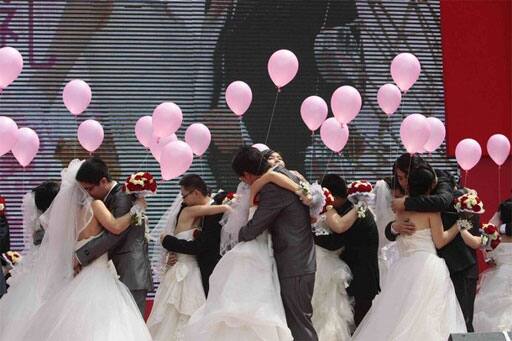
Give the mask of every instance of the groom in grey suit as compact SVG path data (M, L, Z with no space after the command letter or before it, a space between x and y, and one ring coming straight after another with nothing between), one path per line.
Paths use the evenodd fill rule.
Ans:
M297 195L274 184L270 183L263 187L259 193L259 205L252 219L246 226L242 227L239 233L239 241L246 241L253 240L265 230L268 229L271 235L281 290L281 296L285 311L288 326L291 331L295 341L302 341L319 340L311 320L312 314L312 307L311 302L315 279L316 265L314 241L310 222L309 209L304 206ZM256 148L248 147L242 147L233 160L232 165L233 169L240 179L250 185L270 168L267 162ZM298 179L285 168L274 169L298 183Z
M99 237L91 240L75 252L75 269L86 266L104 253L108 252L122 281L130 290L142 315L144 315L147 292L153 290L153 286L148 249L148 243L145 237L145 224L140 225L132 225L125 231L118 236L106 231ZM106 206L116 218L129 212L134 202L134 198L121 191L122 185L111 180L106 164L98 157L93 157L83 163L78 172L76 178L84 189L95 199L103 200Z

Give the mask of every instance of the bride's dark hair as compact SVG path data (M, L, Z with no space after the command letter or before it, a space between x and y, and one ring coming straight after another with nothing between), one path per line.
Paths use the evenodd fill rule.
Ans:
M432 188L434 184L435 178L435 174L432 168L427 164L425 164L411 170L409 174L408 179L409 194L411 197L416 196L428 194Z

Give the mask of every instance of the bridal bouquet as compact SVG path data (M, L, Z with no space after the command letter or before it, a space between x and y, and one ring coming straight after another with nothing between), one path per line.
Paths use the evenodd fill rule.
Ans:
M458 226L463 230L470 230L473 226L471 220L474 214L483 214L485 211L483 203L478 196L476 191L470 190L469 192L456 198L454 206L460 217L457 222Z
M233 192L228 192L226 196L222 202L223 205L232 205L238 198L238 196Z
M21 262L22 258L23 258L19 252L13 251L7 251L7 252L2 254L2 257L7 264L11 267L13 267L17 264Z
M482 234L481 239L481 247L485 249L487 251L491 251L495 249L501 242L501 238L497 229L495 225L488 223L490 224L485 224L483 225L481 230Z
M311 187L312 187L312 204L310 207L310 216L317 221L312 225L313 233L318 236L319 235L327 235L332 233L327 224L325 220L327 218L322 214L327 211L327 207L334 205L334 197L330 191L326 187L322 188L318 183L314 183Z
M350 183L347 187L347 197L349 201L353 203L356 210L359 218L364 218L366 215L366 211L371 202L373 201L375 196L373 192L373 186L368 181L364 180L360 180Z
M143 197L155 194L157 190L157 185L156 181L152 175L148 172L138 172L131 174L123 185L122 191L128 194L133 195L137 197ZM134 224L141 225L143 221L147 220L147 217L145 216L144 209L136 205L135 204L130 212L134 214Z

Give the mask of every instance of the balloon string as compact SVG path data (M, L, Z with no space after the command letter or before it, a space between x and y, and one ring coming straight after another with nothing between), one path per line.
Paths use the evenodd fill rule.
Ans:
M137 171L143 170L146 171L147 171L146 168L146 162L149 156L150 151L148 150L150 149L146 149L146 153L145 157L142 162L138 165L137 169L138 169ZM145 167L142 169L141 168L141 167Z
M313 165L315 158L315 145L314 132L312 132L311 135L311 140L312 152L310 166L310 180L314 179L314 165Z
M276 93L276 94L272 111L268 127L266 135L265 142L263 143L267 144L269 136L272 123L278 99L278 97L280 90L278 89Z
M464 181L464 187L468 187L467 186L468 170L465 170Z
M243 116L239 116L239 120L240 134L241 144L244 145L245 143L245 141L243 131Z
M500 204L501 200L501 166L498 166L498 204Z
M323 181L329 169L329 165L334 155L334 152L332 152L330 157L329 158L327 163L326 168L321 178L320 183L320 185Z

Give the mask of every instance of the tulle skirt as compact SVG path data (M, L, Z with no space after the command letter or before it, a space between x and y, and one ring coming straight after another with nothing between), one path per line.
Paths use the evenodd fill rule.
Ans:
M353 311L346 290L351 279L351 273L349 268L339 257L339 252L333 251L329 251L316 245L316 255L317 267L314 290L312 301L313 311L312 321L315 329L318 335L319 341L341 341L350 340L350 333L353 322Z
M170 267L164 275L156 294L152 311L147 323L150 332L154 340L166 340L179 341L183 340L183 331L192 314L200 308L205 303L205 296L202 284L200 272L197 262L194 256L178 254L178 261L174 266Z
M88 341L92 340L111 341L138 341L151 340L151 337L138 308L131 294L126 286L118 280L116 275L108 265L106 254L85 268L61 291L41 307L28 324L28 328L22 340L29 341L70 341Z
M417 251L401 257L393 263L385 280L381 293L373 300L372 307L361 323L353 336L353 340L366 341L370 340L409 341L415 340L444 341L448 339L450 333L461 333L466 331L465 323L445 261L433 253Z
M206 303L192 316L185 330L185 340L190 341L220 340L225 341L279 341L292 340L292 335L288 328L280 294L279 282L268 233L264 233L255 240L238 244L221 258L210 278L209 284L210 288Z

